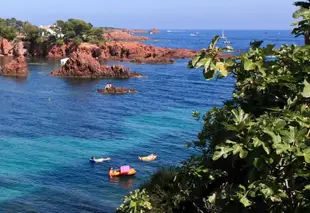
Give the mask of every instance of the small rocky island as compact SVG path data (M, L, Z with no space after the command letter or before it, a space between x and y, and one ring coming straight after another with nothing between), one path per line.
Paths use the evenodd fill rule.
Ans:
M122 94L133 93L137 93L137 90L135 89L129 89L122 87L115 87L115 86L111 84L107 84L104 89L98 89L97 92L105 94Z
M18 57L7 64L2 68L0 66L0 75L6 76L19 77L26 77L30 74L29 73L27 69L27 64L26 64L24 56L20 56Z
M68 60L60 69L52 71L49 76L63 77L84 78L102 78L125 79L137 77L143 77L143 75L135 72L131 72L130 69L124 67L119 65L109 66L100 65L98 61L89 54L82 52L75 52L71 54Z

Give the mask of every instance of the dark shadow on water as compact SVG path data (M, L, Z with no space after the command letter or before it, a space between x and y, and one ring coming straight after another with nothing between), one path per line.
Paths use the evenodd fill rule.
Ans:
M83 87L91 85L94 85L98 84L99 81L103 79L98 79L84 78L78 79L80 78L63 78L66 83L71 86L76 87Z
M81 87L81 88L85 87L89 87L92 85L96 86L96 85L100 84L100 82L112 83L121 82L125 82L129 80L130 79L120 79L102 78L63 78L65 83L66 82L69 85L73 87Z
M17 83L22 84L26 84L27 82L27 77L21 77L7 76L1 76L5 79L10 80Z
M121 177L110 177L109 179L110 183L115 183L120 184L118 185L122 188L129 189L133 187L136 181L136 180L135 176L123 176Z

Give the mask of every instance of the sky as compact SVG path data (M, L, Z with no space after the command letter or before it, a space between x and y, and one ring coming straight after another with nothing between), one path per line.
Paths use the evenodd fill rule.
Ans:
M91 23L95 26L101 26L118 27L134 29L148 29L152 28L167 29L276 29L291 29L290 25L293 21L292 16L293 11L296 9L293 5L294 0L222 0L220 1L212 0L110 0L8 0L0 0L1 10L0 18L7 18L12 17L38 25L47 25L55 23L56 20L65 20L69 18L76 18L84 20Z

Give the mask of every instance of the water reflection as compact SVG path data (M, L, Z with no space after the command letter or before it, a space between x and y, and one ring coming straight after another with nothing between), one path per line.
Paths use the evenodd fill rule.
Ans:
M109 179L110 183L117 183L120 187L128 189L133 187L136 181L136 178L133 176L123 176L121 177L110 177Z
M0 77L7 79L5 80L9 80L20 84L26 84L27 82L27 77L19 76L18 77L14 76L2 76Z
M85 88L85 87L87 88L91 86L91 85L95 86L99 84L100 79L96 79L84 78L81 79L77 78L63 78L65 82L69 85L73 87L81 88Z

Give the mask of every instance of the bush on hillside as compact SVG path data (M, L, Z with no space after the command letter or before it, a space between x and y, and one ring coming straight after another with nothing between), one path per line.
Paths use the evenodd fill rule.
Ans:
M280 49L275 49L273 44L261 47L262 41L251 42L249 52L228 60L218 56L226 49L216 48L219 38L217 35L212 41L208 49L204 50L189 62L189 68L202 68L204 77L208 80L224 78L230 75L236 80L236 84L232 100L225 102L223 108L214 108L203 116L204 126L202 130L198 135L198 139L190 145L201 153L189 159L180 169L175 176L173 185L178 187L172 189L159 184L159 189L151 186L145 188L150 197L153 209L160 208L161 202L152 202L152 191L159 190L162 195L172 194L169 206L172 212L235 212L272 212L276 213L289 212L310 212L310 206L310 77L309 73L310 55L310 46L283 45Z

